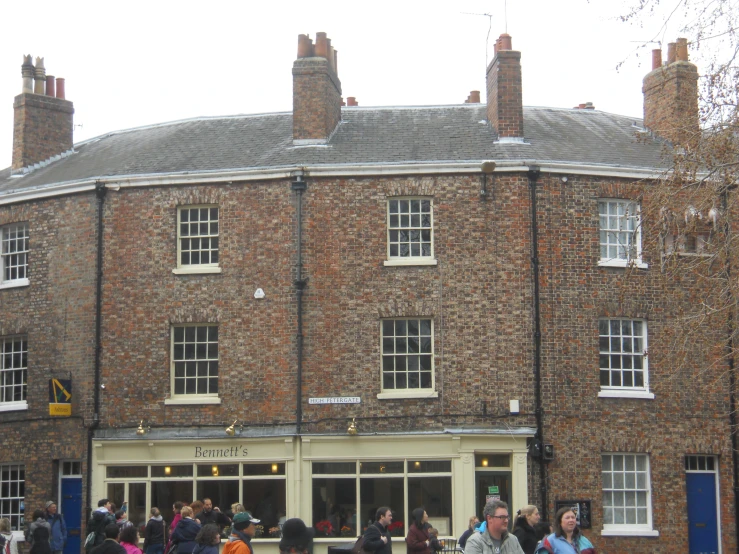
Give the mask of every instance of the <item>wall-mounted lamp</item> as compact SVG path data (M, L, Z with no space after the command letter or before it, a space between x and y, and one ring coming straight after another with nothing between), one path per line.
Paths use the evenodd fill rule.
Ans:
M496 163L492 161L487 161L482 163L481 168L482 173L481 182L481 186L480 195L484 198L487 194L487 179L488 175L492 175L496 167Z
M421 461L417 461L413 463L416 468L420 468L421 463L419 462Z
M217 465L213 465L212 468L212 476L219 476L219 468Z
M484 467L488 467L488 459L486 458L482 458L481 463L483 468Z
M151 428L148 424L145 428L143 425L143 421L145 420L141 420L139 425L136 430L136 434L140 436L144 435L148 432L150 432Z
M235 420L232 424L225 429L225 433L229 436L234 436L236 433L236 425L238 420ZM243 427L243 425L239 424L238 429L240 434Z
M358 434L358 432L355 421L355 418L352 418L352 422L351 423L347 429L347 434L351 436L354 436Z
M274 463L276 464L272 464L271 469L272 469L272 473L275 474L277 473L279 468L278 465L279 464Z
M170 476L171 474L171 467L169 466L165 466L164 470L164 474L167 476Z

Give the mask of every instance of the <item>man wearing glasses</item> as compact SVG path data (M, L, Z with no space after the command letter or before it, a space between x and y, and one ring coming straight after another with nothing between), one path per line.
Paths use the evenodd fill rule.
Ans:
M486 523L486 529L479 533L474 533L467 541L464 554L524 554L516 536L508 533L508 524L509 520L508 505L504 502L497 500L486 503L483 513L483 517Z

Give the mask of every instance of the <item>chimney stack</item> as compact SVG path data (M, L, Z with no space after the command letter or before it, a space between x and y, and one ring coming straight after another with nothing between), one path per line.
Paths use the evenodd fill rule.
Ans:
M64 99L64 79L46 75L43 58L36 58L35 67L30 55L23 57L22 72L22 93L14 98L14 118L12 162L11 171L16 172L24 168L70 150L73 146L73 103Z
M668 58L666 64L662 64L661 50L653 50L652 63L652 71L643 78L644 109L644 125L655 134L676 144L687 146L697 140L700 134L698 103L698 72L696 66L688 61L688 49L687 38L679 38L676 43L668 44Z
M498 136L499 141L518 142L523 142L524 132L522 97L522 77L520 60L521 56L520 52L512 50L512 40L510 35L502 34L496 41L494 58L487 69L487 112L488 118Z
M326 144L341 120L341 86L337 73L337 55L325 33L318 32L315 46L308 35L298 35L298 56L293 65L293 138L296 144Z

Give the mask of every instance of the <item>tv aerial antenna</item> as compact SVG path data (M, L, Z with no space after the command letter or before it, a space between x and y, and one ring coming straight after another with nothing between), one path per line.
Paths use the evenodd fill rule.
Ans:
M487 35L486 40L486 69L488 65L489 40L492 24L493 14L487 13L460 12L463 14L468 15L472 15L488 17L489 21L489 26ZM504 25L505 33L507 33L507 0L504 0Z

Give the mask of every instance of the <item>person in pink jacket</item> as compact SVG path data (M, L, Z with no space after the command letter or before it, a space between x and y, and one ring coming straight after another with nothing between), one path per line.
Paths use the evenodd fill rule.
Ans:
M119 544L126 550L127 554L143 554L142 550L138 546L140 538L138 529L134 526L127 526L121 529L119 537Z

